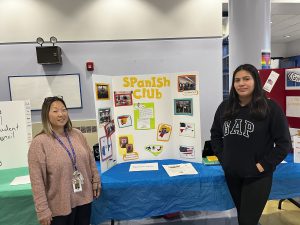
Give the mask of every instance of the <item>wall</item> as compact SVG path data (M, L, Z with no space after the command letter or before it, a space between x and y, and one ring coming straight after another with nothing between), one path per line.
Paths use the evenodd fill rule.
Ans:
M0 101L9 100L8 76L17 75L36 75L74 73L80 73L82 92L83 109L70 109L71 120L78 120L95 119L93 96L91 82L91 74L85 70L85 64L89 59L95 62L95 73L107 75L117 75L191 71L199 71L200 75L201 95L201 119L202 139L209 139L209 132L214 112L222 97L222 46L222 1L200 0L89 0L84 1L80 0L0 0L0 25L1 29L0 42L0 66ZM40 36L48 41L51 36L56 36L63 51L63 65L40 65L36 63L35 40ZM40 111L33 111L32 116L33 122L40 122Z
M47 42L51 36L56 36L59 41L105 40L132 39L164 38L193 37L217 37L222 35L222 1L200 0L90 0L15 0L0 0L0 25L1 29L0 42L35 42L36 38L42 36Z
M202 140L209 139L210 135L209 132L215 110L222 99L222 38L216 39L182 39L160 40L128 41L79 42L58 44L62 49L63 53L62 57L63 61L63 65L43 65L37 64L36 59L35 48L36 44L6 44L0 45L0 51L2 55L0 58L0 65L4 65L0 71L0 101L10 100L8 81L8 76L17 75L40 75L49 74L80 73L83 109L70 109L71 118L76 120L95 119L91 73L86 71L85 64L87 60L91 60L95 62L95 74L111 75L113 76L117 75L171 73L190 71L199 71L200 75L201 122ZM40 111L32 111L32 118L33 122L40 122Z

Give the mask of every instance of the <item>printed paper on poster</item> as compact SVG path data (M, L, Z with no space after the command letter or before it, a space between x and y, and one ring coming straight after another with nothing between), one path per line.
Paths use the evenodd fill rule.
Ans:
M294 163L300 163L300 136L294 136L293 142L294 148Z
M271 71L271 72L263 87L264 90L270 93L274 86L279 76L279 74L273 71Z
M291 117L296 117L300 118L300 96L287 96L286 99L286 116Z

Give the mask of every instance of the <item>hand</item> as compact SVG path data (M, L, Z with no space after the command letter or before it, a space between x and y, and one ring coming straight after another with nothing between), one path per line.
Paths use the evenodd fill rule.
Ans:
M264 169L260 163L256 163L256 166L260 173L264 172Z
M38 222L42 225L51 225L52 217L48 217L48 218L43 219Z
M95 182L97 183L93 183L93 196L94 198L98 198L100 196L101 186L99 182Z

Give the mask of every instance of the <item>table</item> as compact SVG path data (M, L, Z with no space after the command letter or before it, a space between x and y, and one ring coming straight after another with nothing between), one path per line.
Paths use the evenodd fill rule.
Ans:
M32 195L31 186L30 184L11 186L10 183L16 176L21 176L28 175L28 168L22 167L23 168L12 169L0 170L0 224L7 225L39 225L36 215Z
M223 172L220 166L206 166L196 163L192 163L199 174L195 175L172 177L168 176L162 166L164 164L171 164L183 162L179 160L163 160L157 161L159 164L159 171L129 172L130 163L125 163L119 164L108 171L102 174L102 192L101 197L93 202L92 213L92 220L93 224L98 224L107 220L124 220L142 218L179 211L197 210L214 211L226 210L234 207L233 203L226 185ZM10 182L17 176L28 175L28 168L16 168L18 169L0 170L0 224L19 225L38 225L33 202L31 188L30 184L15 186L9 186ZM274 174L273 184L270 199L277 199L294 198L300 196L300 164L293 164L292 154L285 160L289 163L280 164Z
M178 211L202 210L207 211L221 211L231 209L234 205L225 181L224 174L221 166L207 166L197 163L192 163L199 174L196 175L169 177L162 167L163 164L173 164L184 162L180 160L158 160L159 167L159 171L129 172L130 162L119 164L102 174L102 194L100 199L93 201L92 214L92 224L97 224L109 220L125 220L143 218L171 213ZM293 164L293 155L289 154L286 159L287 163L281 163L277 168L274 174L273 184L269 199L280 199L300 197L300 164ZM142 161L145 162L154 162L152 161Z

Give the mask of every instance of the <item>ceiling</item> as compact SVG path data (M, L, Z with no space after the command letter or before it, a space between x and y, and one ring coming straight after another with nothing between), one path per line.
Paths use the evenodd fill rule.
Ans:
M272 1L271 8L271 43L287 43L296 40L300 39L300 3L273 3ZM228 10L228 3L223 3L223 16ZM288 34L291 37L287 37Z

